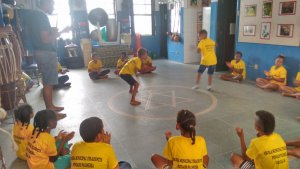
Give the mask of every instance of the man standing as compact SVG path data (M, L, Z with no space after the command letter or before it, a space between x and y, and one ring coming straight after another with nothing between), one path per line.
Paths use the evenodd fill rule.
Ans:
M57 60L57 55L55 49L53 45L57 37L59 37L61 33L66 32L70 30L70 28L66 28L60 32L58 32L57 28L51 28L49 20L46 14L51 14L54 9L54 0L39 0L38 7L31 19L30 19L32 23L29 23L29 31L31 35L31 39L34 50L35 59L38 65L39 71L41 72L43 81L43 96L45 104L47 109L50 109L57 112L62 111L65 107L58 107L53 104L53 86L58 83ZM57 113L58 118L64 118L66 114Z

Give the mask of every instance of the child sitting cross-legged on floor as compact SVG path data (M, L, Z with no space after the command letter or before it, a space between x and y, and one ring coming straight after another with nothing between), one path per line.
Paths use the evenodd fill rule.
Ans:
M71 86L71 84L72 83L68 82L69 81L69 77L66 73L70 71L68 69L64 69L60 63L59 61L57 64L57 69L59 74L58 79L58 84L54 85L54 88L58 89L61 88L66 88Z
M51 110L44 110L37 112L34 118L34 129L31 137L28 142L26 150L27 163L30 169L68 169L70 166L70 154L68 142L74 137L74 132L67 133L63 131L59 132L58 136L54 138L50 133L52 129L56 128L57 122L57 118L55 112Z
M138 71L142 74L148 73L152 73L152 71L156 70L156 66L153 66L153 62L150 56L148 55L147 56L143 61L142 59L142 67L140 71ZM148 54L148 52L146 53Z
M257 78L256 81L256 85L260 88L273 91L276 91L280 89L280 86L282 86L286 85L287 79L287 71L284 67L283 65L285 58L283 55L279 55L276 59L275 61L275 65L270 68L270 71L264 71L266 78Z
M126 63L127 63L128 59L126 52L122 52L121 57L118 59L116 69L114 73L117 75L119 75L120 70L121 70Z
M88 65L88 69L89 77L93 80L101 79L105 79L108 78L108 73L111 71L108 69L102 70L103 66L101 61L97 53L92 53L92 59L89 63Z
M13 127L13 136L14 140L17 144L18 145L18 149L16 153L17 157L23 160L26 160L26 149L28 142L28 141L31 137L33 129L34 129L32 125L30 123L31 117L32 119L34 115L33 110L31 106L27 104L17 107L19 108L14 112L14 113L16 121Z
M191 112L187 110L180 110L177 115L177 119L176 130L180 130L182 136L172 136L172 133L169 131L166 132L167 143L164 149L163 153L163 157L156 154L152 155L151 160L155 167L159 169L174 169L191 168L203 169L207 168L209 162L209 158L207 152L206 143L204 138L200 136L196 136L196 120L195 115Z
M286 144L280 135L274 132L275 126L275 120L274 116L270 113L264 110L256 111L255 122L255 128L257 132L257 138L252 139L249 147L247 148L246 146L243 129L241 128L236 128L237 135L239 136L241 147L242 155L237 154L233 153L231 159L234 168L237 169L289 169L289 164L287 156L287 151Z
M97 169L131 169L130 163L124 162L118 162L114 151L112 146L110 145L111 135L110 133L104 131L103 123L101 119L97 117L91 117L84 120L80 125L79 131L83 141L75 144L72 150L71 155L71 168L74 169L92 169L90 168Z
M236 82L240 82L246 78L246 69L245 62L241 59L242 55L242 53L238 51L235 54L235 59L233 60L229 63L226 62L226 63L228 67L231 71L231 73L229 74L222 74L220 77L222 80Z
M295 81L294 79L294 83L295 87L293 88L294 87L284 86L280 86L280 90L281 90L283 96L294 97L300 100L300 72L298 72Z

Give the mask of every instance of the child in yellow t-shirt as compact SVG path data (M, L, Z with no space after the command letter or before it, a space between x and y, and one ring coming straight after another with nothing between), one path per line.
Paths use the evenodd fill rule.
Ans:
M108 73L109 75L110 71L109 69L102 70L103 66L101 61L97 53L92 53L92 59L89 63L88 65L88 69L89 77L93 80L101 79L105 79L108 78Z
M14 113L16 121L13 127L13 136L14 140L17 144L18 145L18 149L16 153L17 157L23 160L26 160L26 149L28 141L32 135L33 127L30 123L30 119L33 118L34 115L33 110L31 106L27 104L26 104L18 107L18 108Z
M166 145L163 152L163 156L155 154L151 157L152 162L156 168L170 168L174 169L187 168L193 168L204 169L208 167L209 157L207 152L206 143L204 138L200 136L196 136L196 118L194 114L188 110L180 110L177 115L177 119L176 130L180 130L181 136L172 136L172 132L168 131L165 133L167 141ZM189 161L189 163L183 162L185 161Z
M242 81L242 80L246 78L246 69L245 62L241 59L242 57L242 53L238 51L235 54L235 59L230 62L231 63L226 62L226 63L228 67L231 71L231 73L229 74L223 74L219 77L223 80L227 81L238 82L238 83Z
M289 156L290 155L293 156L297 158L300 158L300 140L299 138L297 139L286 141L286 144L288 148L287 152Z
M148 55L146 59L142 61L142 67L140 71L139 72L143 74L148 73L152 73L152 71L156 70L156 66L153 66L153 62L150 56Z
M241 147L242 155L237 154L233 153L231 159L234 168L253 169L253 168L258 169L276 169L274 168L283 169L289 169L289 164L287 156L287 148L285 142L279 134L274 133L275 125L275 119L272 113L262 110L256 112L255 123L255 128L257 132L257 138L252 139L250 144L248 148L246 146L243 129L241 128L236 128L237 135L239 136Z
M68 133L61 130L56 138L50 135L52 129L56 128L57 122L57 118L55 112L51 110L43 110L36 113L34 120L34 129L31 137L28 142L26 150L27 163L30 169L52 169L57 168L62 169L66 169L70 167L70 159L69 148L67 142L71 140L74 136L74 132Z
M104 131L103 123L101 119L97 117L91 117L82 121L80 125L79 131L83 141L76 143L73 147L71 154L71 168L74 169L109 169L122 168L118 163L113 147L110 144L111 137L110 133ZM128 163L126 164L131 166Z
M21 79L22 80L24 81L24 84L26 88L26 91L28 91L33 87L34 83L30 76L28 75L24 72L22 72Z
M260 88L269 90L276 91L282 86L286 85L287 77L287 73L286 69L282 66L284 62L285 58L283 55L279 55L276 59L275 61L275 65L271 67L270 71L264 71L266 78L257 78L256 81L256 85Z
M284 86L280 86L281 91L283 96L295 97L300 100L300 72L298 72L295 81L294 79L294 83L295 87L294 88L292 87Z
M199 32L198 36L200 40L200 41L197 48L197 52L200 53L201 51L201 60L200 64L196 78L196 85L191 88L194 89L194 90L199 88L200 80L201 80L201 76L207 68L208 70L208 83L207 90L209 90L210 91L212 87L212 77L214 73L215 69L215 65L217 64L217 58L215 52L216 43L212 40L207 37L207 31L205 30L203 30Z
M58 79L58 84L53 86L57 89L60 88L70 87L71 85L71 83L67 81L69 81L69 76L65 73L69 72L69 70L62 67L62 66L59 61L57 64L57 70L59 74Z
M142 60L146 60L145 59L147 56L147 52L145 49L141 48L138 51L138 57L134 57L132 58L124 65L119 74L121 78L125 81L130 85L130 89L129 91L132 95L130 102L130 104L134 106L139 105L142 103L140 102L135 99L137 91L138 91L139 84L133 77L133 75L137 73L142 67Z
M127 63L128 59L126 52L122 52L121 57L118 59L116 69L114 73L117 75L119 75L120 70L121 70L126 63Z

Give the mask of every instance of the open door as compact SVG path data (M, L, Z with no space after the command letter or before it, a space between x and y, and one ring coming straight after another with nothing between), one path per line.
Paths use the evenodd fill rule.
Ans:
M160 54L161 54L160 58L166 59L168 58L167 45L167 38L166 32L168 32L168 11L167 4L160 4L159 6L160 14L160 18L161 24L160 22L161 27L160 40Z
M216 52L218 59L218 63L216 69L217 71L221 71L228 70L228 69L225 62L230 60L234 57L235 41L235 29L234 31L236 20L236 12L237 0L219 0L218 3L217 25L217 40L216 38L217 45Z

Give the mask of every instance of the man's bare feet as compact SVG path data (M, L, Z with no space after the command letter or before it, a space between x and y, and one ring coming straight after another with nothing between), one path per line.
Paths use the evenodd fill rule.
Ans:
M57 120L60 120L66 117L66 114L60 113L56 113L56 116Z
M134 106L140 105L142 103L138 101L131 101L130 104Z
M133 90L131 89L130 89L129 92L131 95ZM135 92L138 93L138 92L139 91Z
M64 110L64 107L60 107L54 106L52 107L50 107L46 108L57 112Z

